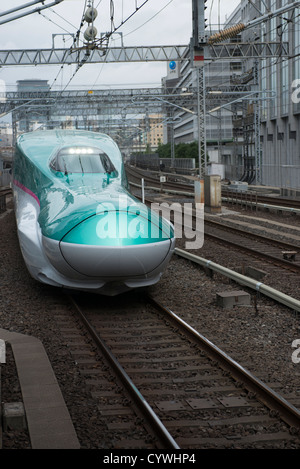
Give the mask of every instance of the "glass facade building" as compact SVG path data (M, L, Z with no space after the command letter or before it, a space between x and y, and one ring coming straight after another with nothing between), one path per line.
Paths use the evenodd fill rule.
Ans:
M277 16L261 26L261 36L264 41L288 44L288 56L280 55L267 59L263 57L260 60L260 91L270 90L274 96L263 101L261 107L261 137L262 163L262 184L283 188L283 193L288 193L289 189L300 189L300 107L300 103L295 102L296 88L300 88L300 9L295 9ZM274 11L293 2L287 0L267 0L255 2L264 14L267 8ZM299 84L295 87L298 79Z
M239 94L229 94L227 102L224 95L220 111L206 114L206 137L208 154L217 154L218 162L225 165L226 179L242 179L247 166L253 168L254 175L258 162L259 170L259 184L280 187L287 191L300 189L300 8L295 8L244 30L238 38L231 38L225 42L241 41L242 43L276 45L277 49L273 56L267 53L268 48L262 48L262 52L256 57L247 58L241 57L240 61L227 59L209 62L205 66L206 90L217 90L223 87L234 91L234 84L236 79L253 72L250 80L246 82L248 91L257 91L257 98L253 100L248 99L238 100ZM241 0L239 5L226 21L225 28L242 22L246 24L251 21L292 3L292 0L253 0L250 4L249 0ZM180 122L174 128L175 142L197 140L197 117L182 113ZM196 80L190 65L181 70L181 77L175 86L187 86ZM210 95L206 92L206 109L210 108ZM258 123L259 131L255 130L255 122Z

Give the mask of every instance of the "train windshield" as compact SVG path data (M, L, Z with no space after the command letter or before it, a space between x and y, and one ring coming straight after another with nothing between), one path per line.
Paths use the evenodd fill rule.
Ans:
M71 146L69 147L65 147L60 150L50 162L50 166L53 170L65 173L65 174L74 173L101 173L116 176L117 172L113 164L107 154L100 149L99 148L83 146Z

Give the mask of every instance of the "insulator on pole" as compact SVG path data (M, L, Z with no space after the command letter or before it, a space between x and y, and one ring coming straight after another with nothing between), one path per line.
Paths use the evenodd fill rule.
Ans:
M97 9L93 7L90 7L86 10L84 18L87 23L92 23L96 18L98 14Z
M242 23L240 23L236 25L219 32L213 35L208 39L208 43L211 44L220 42L224 40L235 36L244 30L246 26Z
M97 29L93 26L89 26L86 30L84 34L84 37L86 41L91 41L95 39L97 35Z

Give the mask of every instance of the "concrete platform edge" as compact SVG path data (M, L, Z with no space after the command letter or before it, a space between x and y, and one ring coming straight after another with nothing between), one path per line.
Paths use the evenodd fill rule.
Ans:
M70 416L53 370L45 350L42 344L37 338L5 330L0 328L0 338L11 345L13 352L18 374L31 442L32 449L80 449L80 445Z

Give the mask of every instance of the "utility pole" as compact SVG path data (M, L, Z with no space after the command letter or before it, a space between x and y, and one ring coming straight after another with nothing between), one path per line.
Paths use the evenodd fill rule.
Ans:
M194 66L197 83L196 90L197 88L197 106L198 128L198 141L199 173L199 177L202 178L206 171L206 132L205 117L206 113L205 98L205 70L204 65L205 51L207 42L207 38L205 34L205 11L206 7L205 5L207 0L192 0L193 16L193 35L191 43L192 59L192 66Z

